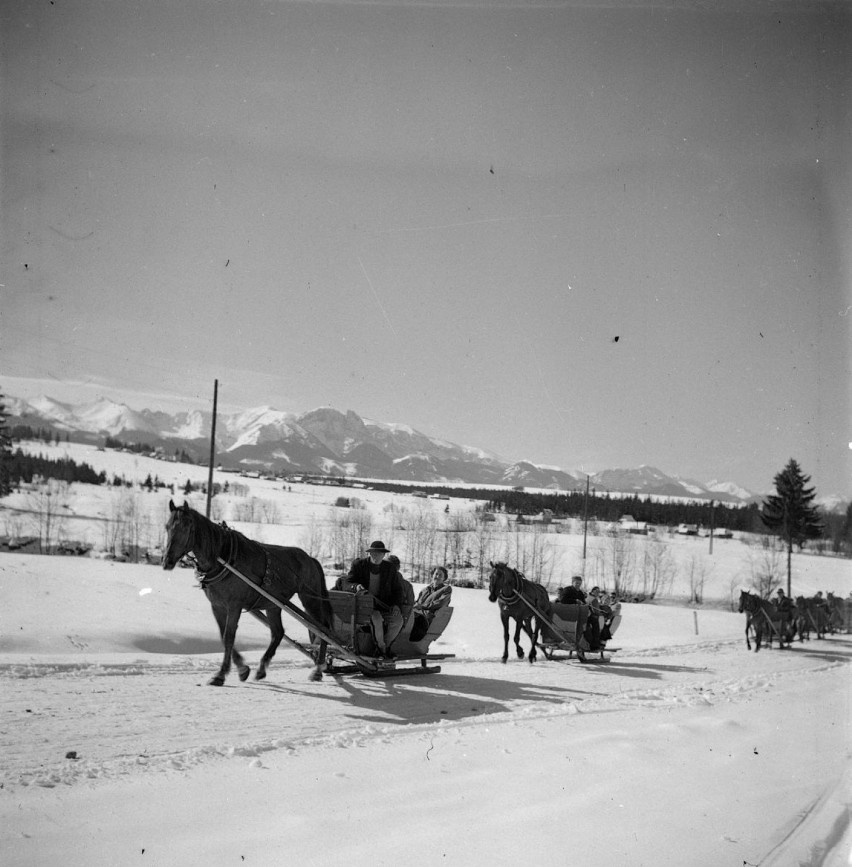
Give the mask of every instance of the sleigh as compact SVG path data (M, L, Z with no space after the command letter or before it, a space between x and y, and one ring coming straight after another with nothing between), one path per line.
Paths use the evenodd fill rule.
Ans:
M607 646L621 622L620 605L614 606L612 615L594 614L590 606L583 604L572 604L554 603L551 607L551 617L542 617L539 645L548 660L553 659L557 651L567 651L569 658L574 654L581 662L594 661L593 654L599 654L599 661L610 661L605 652L613 653L620 649ZM602 637L597 647L592 649L587 640L586 633L589 617L599 616L599 633Z
M415 621L413 610L392 646L394 658L389 659L379 655L370 630L370 622L374 601L370 594L329 590L328 595L333 615L330 629L315 621L303 610L290 601L282 601L252 581L238 569L219 558L219 564L290 615L310 632L311 644L305 645L284 634L283 640L316 663L320 655L320 641L326 642L326 672L333 674L355 673L374 678L440 673L441 667L430 663L455 656L452 654L428 654L429 645L442 634L451 617L452 608L448 607L437 611L422 639L411 641L411 631ZM266 619L261 612L251 611L253 615L264 623Z
M442 635L451 618L453 609L449 607L438 609L422 637L412 639L417 617L413 609L390 647L395 659L386 659L379 655L371 629L371 617L374 611L375 600L371 594L329 590L329 598L333 613L333 632L338 641L336 645L329 643L327 658L327 671L334 674L359 673L369 677L382 677L434 673L440 672L441 666L430 664L454 656L454 654L429 654L429 646ZM366 658L371 665L363 665Z

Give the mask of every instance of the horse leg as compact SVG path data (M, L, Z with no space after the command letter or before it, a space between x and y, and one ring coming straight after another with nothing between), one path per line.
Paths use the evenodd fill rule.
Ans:
M208 681L208 685L223 686L230 669L231 661L234 650L234 644L237 624L239 620L240 610L216 606L213 610L220 632L224 647L223 659L218 673Z
M501 660L504 665L507 661L508 657L509 627L509 616L505 611L501 611L501 620L503 627L504 651Z
M237 669L240 681L244 681L248 679L251 671L250 667L246 663L241 653L233 647L231 657Z
M522 659L526 656L520 643L520 636L521 630L524 625L523 619L516 618L516 626L514 636L514 641L516 648L517 658Z
M747 646L747 650L751 651L751 645L749 637L749 631L751 627L751 624L748 620L746 624L745 634Z
M537 658L537 651L536 647L538 639L540 626L536 617L534 628L527 629L531 642L531 649L528 655L528 659L531 664L535 662Z
M321 638L317 655L316 664L309 678L312 681L320 681L323 677L323 666L325 665L325 661L327 648L327 642Z
M277 607L271 607L266 610L266 618L270 629L271 637L270 642L260 661L255 677L256 680L263 680L266 676L268 666L285 634L281 618L281 610ZM244 679L241 670L240 675L241 679Z

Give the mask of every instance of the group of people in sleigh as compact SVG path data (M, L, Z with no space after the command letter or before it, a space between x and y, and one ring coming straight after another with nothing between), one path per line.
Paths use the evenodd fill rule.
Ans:
M416 598L411 584L401 575L399 558L392 554L382 541L376 540L366 550L366 556L353 561L347 575L339 577L334 589L352 592L366 592L372 596L374 608L371 617L371 628L378 655L390 659L395 659L393 645L412 613L415 617L408 638L412 642L418 641L425 635L436 612L450 604L452 592L446 568L438 565L432 569L430 582ZM610 626L619 612L620 604L614 599L606 597L596 585L588 593L582 588L583 578L576 574L571 580L571 586L560 588L556 602L563 604L586 604L591 609L584 633L590 650L598 650L611 637Z
M448 572L443 566L435 566L431 573L431 581L415 599L413 586L401 575L399 558L392 554L382 541L376 540L366 550L367 556L354 560L347 575L338 579L334 589L369 593L373 598L374 609L370 619L373 636L379 655L389 659L395 659L393 645L413 611L414 619L408 639L413 643L424 637L436 612L451 603L452 586L447 582Z
M589 606L590 612L586 624L584 635L590 650L594 651L602 649L602 644L612 637L610 627L620 610L620 603L613 597L607 598L600 588L595 585L588 593L582 588L583 578L578 575L574 575L571 580L571 586L560 588L557 594L557 604L584 604Z

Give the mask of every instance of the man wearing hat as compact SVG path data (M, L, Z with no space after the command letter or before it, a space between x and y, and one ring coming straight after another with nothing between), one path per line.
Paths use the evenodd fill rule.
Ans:
M374 610L371 618L375 640L381 654L387 657L393 657L390 647L404 625L401 608L405 603L405 592L396 565L383 558L390 552L381 541L375 541L366 549L368 556L354 560L347 576L348 583L360 585L374 597Z

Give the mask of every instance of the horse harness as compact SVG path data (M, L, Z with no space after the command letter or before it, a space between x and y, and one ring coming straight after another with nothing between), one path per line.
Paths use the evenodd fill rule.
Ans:
M502 586L497 598L498 603L501 607L508 608L521 602L525 604L529 607L528 603L518 588L524 578L523 574L517 570L507 566L507 570L511 572L515 582L515 586L511 591L511 595L505 594L505 587Z
M215 566L207 572L201 572L198 568L196 559L196 573L201 589L206 589L231 573L230 566L234 555L236 546L235 539L236 533L223 521L221 527L226 531L229 540L228 555L223 560L223 564L219 569ZM269 552L266 548L262 547L266 563L264 575L259 586L270 586L272 582L272 564ZM187 554L195 559L191 551Z

